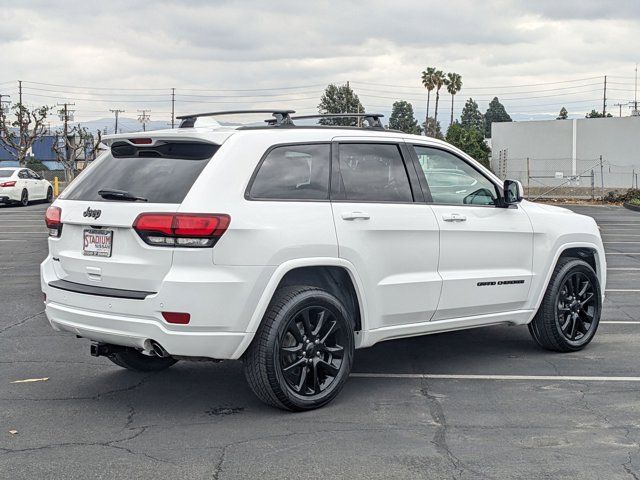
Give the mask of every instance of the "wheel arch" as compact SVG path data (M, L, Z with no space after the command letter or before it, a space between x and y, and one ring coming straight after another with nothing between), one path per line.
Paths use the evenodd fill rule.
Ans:
M343 259L318 257L316 258L291 260L278 266L269 280L257 304L246 331L247 335L231 357L235 359L240 358L252 341L273 296L279 287L301 284L314 286L325 289L343 301L347 309L354 315L356 338L356 348L362 335L359 333L367 329L366 302L362 283L353 264Z
M529 322L531 321L539 309L545 293L549 285L553 273L557 265L561 258L570 257L578 258L586 261L595 271L599 281L601 290L601 294L604 301L604 292L606 281L606 264L602 247L592 243L582 242L574 242L561 245L556 251L552 261L547 269L545 278L543 283L537 294L531 317L529 318Z

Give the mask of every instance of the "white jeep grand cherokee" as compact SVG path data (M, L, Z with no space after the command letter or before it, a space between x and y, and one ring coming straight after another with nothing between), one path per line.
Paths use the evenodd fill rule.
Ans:
M591 341L599 323L606 275L605 254L594 219L564 209L523 201L520 182L500 180L463 152L442 141L383 129L377 115L362 114L369 127L295 126L289 111L275 111L267 126L195 127L198 114L184 118L180 129L105 137L109 150L82 173L46 212L50 253L40 267L47 316L53 328L93 340L92 355L103 355L122 367L142 371L162 370L183 359L242 359L247 380L258 397L272 406L293 410L314 409L332 400L344 385L352 365L354 350L385 340L496 324L527 325L532 336L544 348L563 352L579 350Z

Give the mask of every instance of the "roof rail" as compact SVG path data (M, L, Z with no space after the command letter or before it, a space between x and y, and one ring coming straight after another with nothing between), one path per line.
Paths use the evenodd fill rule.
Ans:
M290 114L295 113L295 110L279 109L260 109L258 110L238 110L222 111L202 113L184 115L176 117L177 119L182 120L178 128L189 128L194 127L197 118L202 117L242 114L270 113L275 118L268 120L271 125L292 125Z
M337 114L320 114L306 115L291 117L291 120L313 119L316 118L322 119L325 118L347 118L352 117L359 118L363 118L370 128L384 128L380 118L384 117L384 114L374 113L339 113Z

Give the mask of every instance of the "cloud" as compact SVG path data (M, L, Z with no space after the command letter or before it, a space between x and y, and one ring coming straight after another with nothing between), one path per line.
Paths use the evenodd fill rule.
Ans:
M278 2L185 0L180 2L142 0L135 2L116 0L109 2L52 2L41 0L3 1L0 18L5 26L0 32L1 62L0 83L16 79L55 84L126 88L178 88L179 110L240 106L274 106L279 100L300 109L313 110L318 102L321 86L261 93L281 93L280 97L238 97L242 92L207 92L227 98L189 97L185 89L249 89L315 85L346 81L415 86L411 88L367 87L373 91L358 92L365 105L377 109L404 97L413 102L418 114L424 115L424 93L419 80L420 71L431 65L462 74L464 84L458 103L461 109L465 97L479 98L482 109L493 95L510 91L502 87L608 75L630 76L637 57L637 32L640 25L640 2L620 0L614 4L592 0L568 1L495 0L482 2L462 1L326 1L304 2L284 0ZM148 107L164 118L169 110L168 91L135 96L133 92L101 92L24 84L29 101L54 103L63 98L75 99L80 117L123 105L130 111ZM561 101L584 101L575 109L591 110L591 101L600 95L578 86L560 98L504 101L508 109L534 112L559 109ZM611 99L626 98L629 80L622 77L619 91L612 90ZM34 88L64 90L50 92Z

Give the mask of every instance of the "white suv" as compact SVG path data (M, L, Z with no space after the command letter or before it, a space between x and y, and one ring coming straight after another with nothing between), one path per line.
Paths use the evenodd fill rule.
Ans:
M463 152L440 140L382 129L378 115L363 115L369 127L295 126L289 111L277 111L267 126L194 127L198 114L185 118L180 129L105 137L109 150L82 173L46 212L50 252L40 269L48 319L53 328L93 340L92 355L103 355L122 367L143 371L161 370L187 359L242 359L248 383L260 399L277 407L299 411L324 405L338 394L349 374L355 350L385 340L496 324L527 325L533 337L544 349L578 351L592 340L599 322L606 276L605 254L595 221L565 209L523 201L520 182L500 180Z

